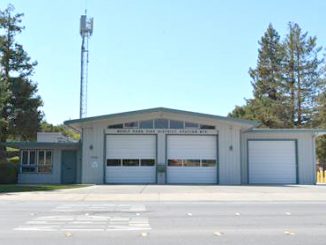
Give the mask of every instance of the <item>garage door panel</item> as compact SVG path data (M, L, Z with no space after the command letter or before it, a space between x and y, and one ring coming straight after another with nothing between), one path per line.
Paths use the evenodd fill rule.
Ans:
M155 167L110 167L108 168L107 169L106 175L107 177L108 183L154 183L155 181L155 176L153 172L155 173Z
M292 184L296 183L296 158L295 154L296 150L296 146L295 141L277 141L248 141L249 177L249 183L258 184Z
M167 183L186 184L202 184L217 183L217 136L211 136L173 135L167 136L167 160L178 162L175 166L167 166ZM204 166L207 161L215 161L215 166ZM196 163L197 167L187 166L190 162Z
M168 159L184 159L186 158L191 159L203 158L204 157L208 159L216 159L216 136L176 136L172 135L167 137L168 153Z
M155 158L156 154L156 137L153 135L108 135L107 138L107 156L110 156L110 158L123 158L127 159L128 158L132 159L133 158L137 158L141 155L142 158Z
M203 184L216 183L217 181L217 168L215 167L207 167L203 168L195 167L168 167L167 172L168 179L168 183L187 184Z
M107 135L106 153L106 159L111 160L118 159L118 164L113 164L121 166L106 166L106 183L156 183L156 168L155 164L156 156L156 135ZM151 165L154 164L154 166L145 166L142 165L146 159L148 165L151 160ZM130 161L132 161L132 164L137 166L130 166Z

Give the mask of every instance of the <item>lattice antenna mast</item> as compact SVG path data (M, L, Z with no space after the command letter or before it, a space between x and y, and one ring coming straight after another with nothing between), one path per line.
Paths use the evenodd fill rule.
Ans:
M87 113L87 97L88 75L88 69L89 57L88 42L93 32L93 18L87 18L87 12L85 9L85 14L81 16L80 21L80 34L82 38L81 51L81 63L80 84L80 118L86 117Z

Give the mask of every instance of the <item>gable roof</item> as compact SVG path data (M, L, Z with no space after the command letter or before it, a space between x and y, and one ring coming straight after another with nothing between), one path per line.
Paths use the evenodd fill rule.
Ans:
M149 114L147 113L161 112L172 113L190 116L198 117L207 118L220 121L224 121L242 124L254 127L260 125L260 122L249 120L235 118L219 116L216 115L200 113L174 109L161 107L156 107L158 108L153 108L133 111L118 113L104 115L84 118L64 121L64 124L69 126L71 125L84 123L89 122L101 121L102 120L111 119L119 117L127 117L136 115Z
M294 134L301 133L310 133L315 135L316 136L326 135L326 129L316 128L281 128L277 129L265 128L253 128L249 130L245 133L282 133L280 134L289 133L296 133Z

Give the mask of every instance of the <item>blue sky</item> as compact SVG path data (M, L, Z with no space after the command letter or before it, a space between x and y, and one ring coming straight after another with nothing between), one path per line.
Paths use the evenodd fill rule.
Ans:
M89 44L90 54L88 94L88 116L92 116L161 106L226 116L237 105L243 105L245 97L250 98L252 94L248 69L256 65L258 42L270 22L283 37L286 33L288 21L296 22L311 35L318 36L318 46L326 46L325 10L326 2L313 0L308 1L276 0L272 1L190 0L98 0L91 1L63 0L17 0L13 1L1 0L0 5L1 10L11 2L18 12L24 12L23 23L27 28L18 38L32 58L38 62L33 79L38 82L39 92L44 102L45 119L50 123L59 124L65 120L79 118L80 49L81 39L79 33L79 18L87 6L89 16L94 18L94 32Z

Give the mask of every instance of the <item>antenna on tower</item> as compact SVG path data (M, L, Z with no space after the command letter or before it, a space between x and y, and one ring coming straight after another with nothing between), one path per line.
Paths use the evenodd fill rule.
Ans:
M84 118L87 114L87 92L88 74L89 52L88 47L88 43L89 39L93 32L93 18L87 18L87 10L85 10L85 14L80 16L80 34L82 38L81 51L81 63L80 84L80 118Z

